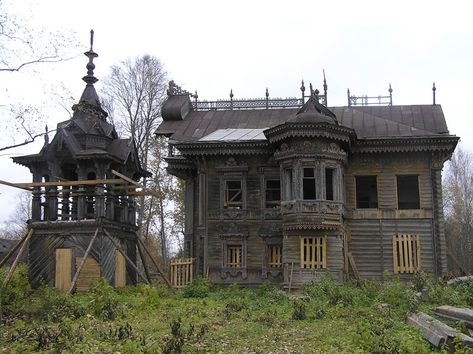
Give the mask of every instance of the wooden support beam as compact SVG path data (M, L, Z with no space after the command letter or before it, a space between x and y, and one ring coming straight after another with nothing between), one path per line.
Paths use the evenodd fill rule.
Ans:
M144 192L150 193L147 195L151 195L156 197L159 198L162 196L157 193L157 192L150 190L146 189L143 185L120 173L114 170L110 171L116 176L121 178L126 181L138 187L143 189L143 193Z
M164 272L160 266L154 258L147 248L144 243L138 235L137 236L138 242L140 243L145 251L148 255L160 274L169 288L174 291L172 285Z
M0 264L0 268L1 268L23 243L27 237L29 233L27 233L13 246L1 261Z
M348 252L348 256L349 262L354 274L356 279L359 280L360 280L360 275L358 270L353 256L351 252Z
M436 308L435 311L437 314L450 320L459 321L463 321L468 327L473 329L473 309L461 308L451 306L445 305Z
M30 229L30 230L23 242L17 256L10 269L8 274L3 283L2 287L5 288L8 284L9 283L18 264L21 257L25 250L29 240L33 234L33 229Z
M15 183L12 185L20 188L25 187L23 188L34 187L52 187L63 186L61 187L74 186L90 185L105 184L109 185L120 184L125 184L126 182L122 179L98 179L94 180L86 180L64 181L43 182L21 183Z
M0 184L1 184L12 187L32 192L33 190L32 188L24 187L20 186L16 184L1 180L0 179Z
M142 261L144 270L145 270L145 274L150 284L151 284L152 280L150 275L149 270L147 266L145 258L143 254L142 247L138 241L137 247L138 245L138 249L139 255Z
M75 273L69 289L66 294L69 295L72 291L84 266L89 253L98 234L99 230L99 228L97 228L85 252L83 256L80 264Z
M120 246L116 242L113 238L105 228L103 228L103 230L105 234L111 241L114 245L117 250L121 253L130 264L133 268L144 281L148 284L150 284L150 283L146 278L140 271L130 258L124 253Z

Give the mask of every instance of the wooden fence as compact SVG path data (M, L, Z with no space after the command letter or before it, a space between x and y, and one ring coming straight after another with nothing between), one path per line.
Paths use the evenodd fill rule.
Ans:
M169 278L173 288L180 288L184 287L193 281L194 265L194 258L178 258L170 260L169 265Z

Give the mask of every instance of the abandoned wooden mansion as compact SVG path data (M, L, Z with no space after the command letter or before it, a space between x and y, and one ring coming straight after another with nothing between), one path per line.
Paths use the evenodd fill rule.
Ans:
M197 94L191 94L171 82L162 110L163 121L156 134L169 138L168 172L185 180L185 256L195 258L197 275L208 276L214 283L233 283L255 285L267 280L289 287L296 287L326 273L341 281L349 276L379 279L396 274L406 278L419 271L441 276L447 272L446 248L442 199L441 171L454 150L459 138L449 133L441 106L435 103L435 85L433 89L434 101L432 105L392 105L392 88L387 96L368 97L348 95L348 106L331 108L327 104L327 86L324 78L324 94L311 88L308 95L303 82L300 98L270 100L268 90L265 98L250 100L235 100L231 91L229 100L199 101Z

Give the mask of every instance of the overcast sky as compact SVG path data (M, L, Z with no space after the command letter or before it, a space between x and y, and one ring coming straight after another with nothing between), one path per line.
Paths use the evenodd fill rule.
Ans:
M208 99L227 98L231 88L236 98L263 97L267 86L271 97L298 97L301 78L321 89L323 68L327 76L329 105L346 105L346 88L354 94L387 95L388 84L392 83L394 104L432 104L432 82L437 85L437 103L441 104L451 133L460 136L464 147L473 151L473 128L470 105L473 88L473 27L471 17L473 5L468 1L270 1L156 1L125 1L3 0L7 7L15 11L33 27L45 27L54 32L74 31L80 44L78 54L88 49L90 28L95 30L94 49L97 53L95 76L100 79L106 76L111 65L127 58L148 54L158 57L177 84L190 91L198 90L199 98ZM19 73L0 73L0 105L17 101L27 103L46 97L49 115L47 120L51 129L60 121L68 119L68 115L51 95L63 84L77 100L85 86L80 77L85 75L87 58L81 55L70 61L52 65L45 64ZM38 152L41 144L24 149L18 149L0 157L0 179L17 182L30 181L32 176L26 168L14 165L10 160L11 155ZM0 187L0 221L5 220L14 202L12 188ZM2 147L12 132L0 135ZM0 118L6 113L0 108Z

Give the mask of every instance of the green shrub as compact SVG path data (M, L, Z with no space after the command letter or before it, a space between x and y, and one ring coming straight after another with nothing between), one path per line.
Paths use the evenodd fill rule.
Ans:
M302 300L298 299L293 302L293 308L292 319L295 320L305 320L307 316L306 314L307 312L307 308L306 303Z
M198 278L184 288L182 293L184 298L203 298L207 297L212 287L212 285L209 279L207 278Z
M74 298L57 289L43 283L40 287L33 292L28 302L23 305L22 313L32 319L38 319L42 321L53 322L58 322L65 318L72 318L76 319L84 315L86 311L85 305L81 303Z
M16 269L11 280L6 288L0 287L0 305L4 307L8 307L10 305L14 305L20 302L26 298L31 292L31 290L28 279L28 269L26 265L20 264ZM2 267L0 270L0 279L1 285L6 277L9 271L10 267Z
M113 320L117 317L125 315L126 309L125 304L121 303L119 299L118 295L115 290L105 279L101 278L93 288L90 293L92 297L92 310L95 316L104 320Z
M414 311L417 307L418 303L415 291L406 286L398 277L395 277L391 280L383 283L378 295L377 300L382 303L388 303L392 308L396 308L400 314L404 314L410 311Z
M415 274L412 278L412 284L415 290L418 292L426 288L430 288L432 285L432 280L431 276L430 276L424 272L420 271L422 272L415 273Z

